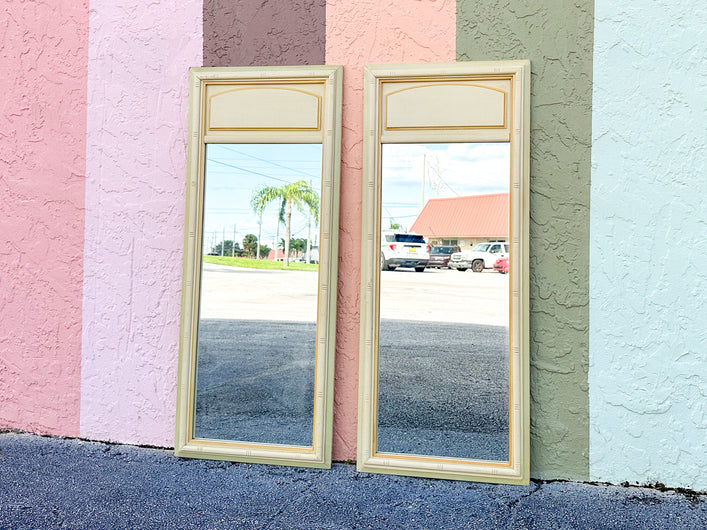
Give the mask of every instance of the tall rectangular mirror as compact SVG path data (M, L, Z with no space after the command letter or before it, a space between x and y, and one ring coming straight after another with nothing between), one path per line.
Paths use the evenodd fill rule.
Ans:
M528 222L528 100L529 64L525 61L431 65L371 66L365 69L365 175L362 268L362 303L358 467L364 471L523 484L528 482L527 232Z
M177 417L175 452L182 456L318 467L331 466L333 360L335 334L341 84L340 67L290 67L286 68L196 68L191 71L189 168Z

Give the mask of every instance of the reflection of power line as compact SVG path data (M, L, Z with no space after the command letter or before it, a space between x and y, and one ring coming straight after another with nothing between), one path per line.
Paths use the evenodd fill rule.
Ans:
M305 172L301 170L287 166L265 159L263 159L253 155L239 151L227 145L226 149L232 152L257 160L294 172L306 176L310 178L314 178L311 173Z
M460 196L458 192L449 185L441 176L441 172L439 166L439 158L436 154L432 154L436 161L436 167L434 168L435 174L435 181L433 185L436 191L436 197L439 197L439 192L440 184L444 184L451 192L457 196Z
M438 172L437 176L438 180L443 184L453 193L457 196L460 196L447 182L443 180L441 176Z
M487 177L476 174L473 174L473 181L484 181L494 186L498 186L498 179L491 177ZM440 176L440 180L453 192L458 196L460 195L446 182ZM444 172L446 171L441 171Z
M211 213L224 213L239 212L243 212L252 214L254 212L250 209L246 208L206 208L204 212Z
M290 183L291 181L286 180L282 179L244 168L240 167L217 160L210 159L209 162L222 165L228 167L249 173L279 181L281 182Z

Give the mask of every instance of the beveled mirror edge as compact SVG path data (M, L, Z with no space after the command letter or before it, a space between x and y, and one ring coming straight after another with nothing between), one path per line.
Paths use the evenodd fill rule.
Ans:
M529 347L528 308L529 255L528 251L529 203L530 62L526 60L403 65L369 65L364 68L364 115L363 162L364 182L362 200L361 308L359 374L357 466L358 471L447 479L527 485L530 478L529 462L530 458ZM512 130L511 221L512 233L511 270L520 271L511 274L511 295L513 299L510 330L512 374L512 446L515 451L507 464L389 454L374 454L376 413L374 394L376 387L376 353L379 307L378 302L379 262L376 244L380 223L379 215L381 158L380 147L379 80L386 78L449 78L459 75L511 75L515 92L512 99L513 113L519 117Z
M327 66L191 68L190 73L187 161L187 182L180 329L174 452L176 456L256 463L324 468L331 468L334 366L336 323L341 128L342 66ZM310 447L203 440L196 440L191 437L192 419L189 414L193 404L193 382L195 371L195 318L199 278L200 244L197 235L202 201L200 184L203 180L205 135L203 114L205 86L209 81L224 82L267 82L275 80L305 80L316 79L324 82L326 96L323 109L322 134L322 182L320 228L320 262L317 298L316 383L315 404L318 400L323 406L316 408L313 423L318 434ZM273 142L273 136L253 134L250 143ZM281 136L287 144L291 139L286 133Z

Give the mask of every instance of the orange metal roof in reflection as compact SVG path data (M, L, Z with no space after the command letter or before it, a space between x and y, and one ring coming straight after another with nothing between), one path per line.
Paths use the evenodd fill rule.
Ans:
M429 199L409 231L428 237L447 237L451 238L466 237L509 237L509 194L505 193L437 199Z

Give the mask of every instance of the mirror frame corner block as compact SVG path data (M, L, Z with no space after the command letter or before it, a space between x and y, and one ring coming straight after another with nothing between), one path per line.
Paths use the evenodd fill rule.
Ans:
M190 68L190 79L186 207L175 438L175 454L180 457L198 458L307 467L329 468L331 464L335 338L336 324L342 80L342 66L287 66L283 67L238 67ZM321 143L322 149L319 248L319 268L317 288L316 331L314 358L314 399L311 446L275 443L204 439L195 437L197 341L199 314L205 184L206 146L212 144L288 144ZM272 112L272 108L283 108L287 112Z
M447 479L527 485L530 477L529 334L529 256L528 249L529 209L530 62L526 60L433 64L373 65L364 67L364 105L361 294L357 467L358 471ZM491 461L471 458L382 452L377 450L378 353L381 275L379 258L381 239L382 144L391 143L451 143L455 142L506 142L510 144L509 223L510 234L509 339L508 461ZM487 101L499 101L499 110L494 117L485 109ZM410 88L423 90L412 90L397 102L389 97ZM441 112L410 110L437 105ZM453 85L471 87L468 91L447 88Z

